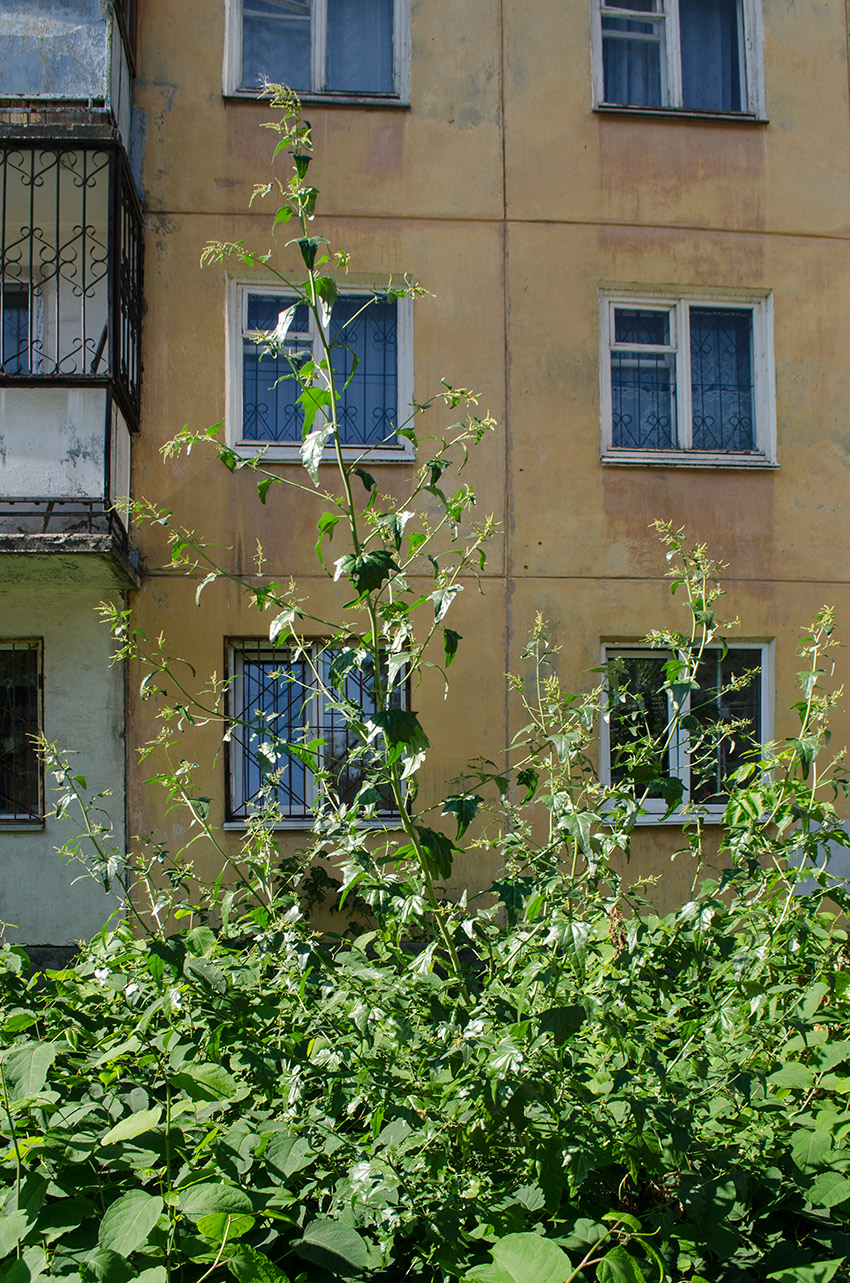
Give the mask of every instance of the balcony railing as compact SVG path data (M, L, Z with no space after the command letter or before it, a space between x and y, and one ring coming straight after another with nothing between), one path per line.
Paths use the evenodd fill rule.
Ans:
M124 552L128 552L128 536L122 517L100 499L50 498L18 499L0 497L0 535L19 534L25 535L60 534L106 535Z
M91 148L54 146L26 147L8 143L0 147L0 387L60 385L109 385L132 427L137 426L139 407L142 242L140 210L122 151L116 146Z

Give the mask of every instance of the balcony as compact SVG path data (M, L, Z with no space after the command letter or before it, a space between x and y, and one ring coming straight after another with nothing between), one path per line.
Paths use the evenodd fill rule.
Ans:
M94 136L115 138L129 146L132 91L134 0L41 0L34 6L31 0L0 0L0 46L4 52L0 65L0 130L6 136L49 136L58 126L75 131L75 137Z
M56 145L29 147L6 142L0 150L0 549L108 551L127 558L126 522L112 506L128 495L132 436L138 428L140 363L141 277L141 215L122 149L116 144L85 148Z

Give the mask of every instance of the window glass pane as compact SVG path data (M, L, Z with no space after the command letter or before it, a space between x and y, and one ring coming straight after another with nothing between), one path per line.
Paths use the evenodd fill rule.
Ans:
M647 737L657 740L663 737L669 721L667 692L662 689L665 678L666 656L659 655L643 657L622 657L614 661L609 677L610 703L610 758L612 782L621 783L629 778L628 750L633 750ZM670 776L668 755L649 754L645 763L650 769L655 768L660 779ZM649 784L649 796L660 796L660 786Z
M307 766L283 747L288 743L305 743L313 738L310 729L313 693L312 673L306 660L268 653L257 649L241 651L241 708L234 709L234 717L241 723L234 732L233 739L239 751L230 755L235 774L233 782L233 814L239 819L259 808L270 794L284 816L305 815L309 810Z
M269 354L250 336L243 339L243 440L262 442L301 442L303 415L297 401L302 388L287 357ZM285 296L249 295L247 311L249 333L272 332L278 323L279 314L290 306L294 300ZM309 338L309 312L306 304L297 305L287 337L286 350L292 361L305 360L313 354Z
M0 644L0 819L21 821L41 819L41 773L32 737L39 733L40 648L36 641Z
M393 56L393 18L394 0L327 0L327 89L340 92L359 93L394 93Z
M691 699L691 713L704 729L743 718L748 723L731 736L716 742L710 731L700 747L692 736L691 769L691 796L700 803L725 800L725 782L731 773L743 763L749 750L761 740L761 685L758 671L739 689L729 689L762 666L762 651L757 648L734 648L721 658L720 652L711 652L702 660L697 673L698 691L693 692Z
M719 111L742 111L742 60L740 46L740 0L679 0L683 97L683 107Z
M755 449L753 407L752 311L748 310L690 308L693 447L698 450L747 451Z
M656 356L650 353L628 353L617 350L611 352L611 365L613 446L622 448L643 449L669 449L676 445L674 354L669 353Z
M2 368L5 374L25 374L29 372L28 306L28 295L26 290L3 288L2 293Z
M370 295L340 295L333 306L329 335L335 345L333 359L336 386L340 396L338 412L342 443L357 446L396 445L393 427L397 423L398 377L398 344L397 301L375 299ZM245 441L295 443L302 438L303 413L296 400L302 389L285 355L270 356L247 335L243 340L243 437ZM285 296L250 295L248 303L247 323L250 334L274 331L280 313L293 302ZM299 304L287 335L286 350L296 363L311 356L308 307ZM351 382L345 387L356 358L356 366Z
M286 84L299 91L309 91L311 87L310 74L311 0L243 0L242 45L242 69L241 86L248 88L260 88L265 81Z
M619 343L670 346L670 314L666 311L654 311L639 309L631 309L615 308L615 341Z
M340 345L334 349L333 361L337 386L341 390L351 371L354 356L358 362L351 382L342 394L338 409L342 441L349 445L394 445L393 426L397 421L397 380L398 358L397 305L396 300L367 302L370 296L340 296L333 308L330 330L331 339Z
M347 804L353 802L361 788L370 769L384 751L384 740L381 736L366 745L346 721L340 708L335 706L337 696L331 690L328 669L335 653L329 651L324 654L325 680L329 693L324 702L322 732L324 761L331 778L331 784L339 800ZM340 695L362 710L367 715L374 713L376 706L374 675L371 660L365 659L360 667L352 667L346 674ZM388 785L384 784L376 790L373 801L379 813L394 813L396 809L392 793ZM390 703L393 708L403 707L403 687L396 687L392 693Z
M602 16L604 95L605 102L637 106L663 106L662 45L664 34L664 22L649 22Z

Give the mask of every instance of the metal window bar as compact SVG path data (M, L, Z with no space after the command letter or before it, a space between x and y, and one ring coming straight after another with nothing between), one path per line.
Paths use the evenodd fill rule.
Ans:
M44 810L43 773L38 757L35 741L42 724L42 643L38 640L0 641L0 825L42 822Z

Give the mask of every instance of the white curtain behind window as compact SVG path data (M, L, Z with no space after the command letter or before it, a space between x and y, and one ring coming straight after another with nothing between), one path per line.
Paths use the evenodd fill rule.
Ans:
M739 0L680 0L680 18L683 96L683 106L687 108L721 111L741 111L742 107Z

